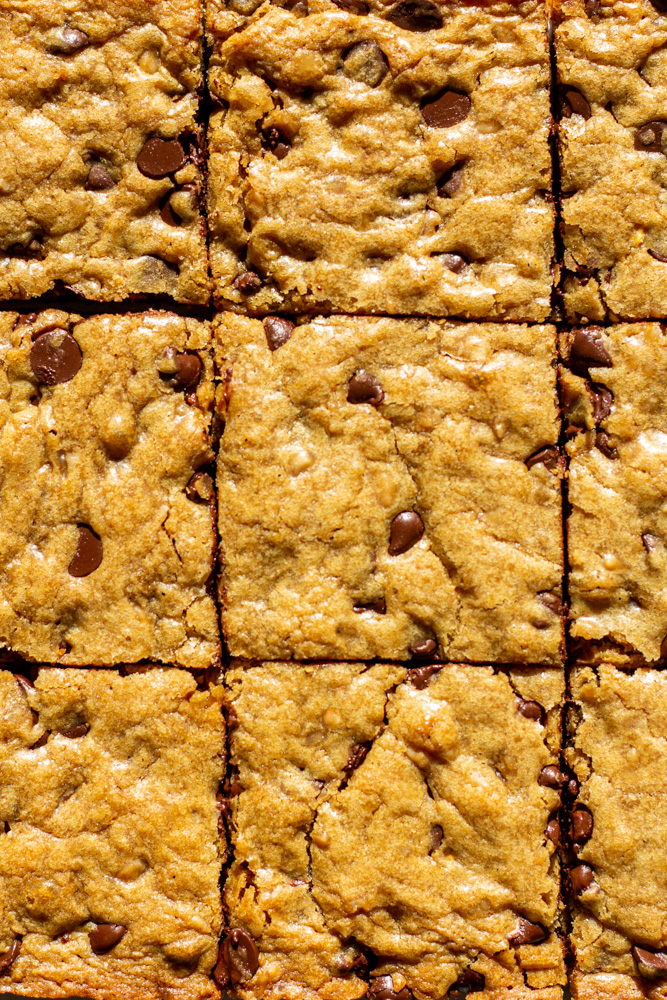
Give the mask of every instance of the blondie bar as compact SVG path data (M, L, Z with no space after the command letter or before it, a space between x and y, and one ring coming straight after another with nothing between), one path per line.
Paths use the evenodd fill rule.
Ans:
M664 824L664 789L667 778L667 675L663 672L641 668L629 673L604 663L595 669L589 667L574 669L571 680L574 707L567 758L580 786L572 809L570 834L574 858L569 873L574 909L571 942L576 960L573 991L577 1000L656 1000L667 996L667 853Z
M567 314L572 321L594 322L609 318L642 319L667 316L667 99L667 9L662 0L555 0L556 42L561 118L559 126L562 190L562 230L565 254L564 293Z
M122 299L134 294L165 293L182 302L206 302L209 294L205 227L199 205L202 193L201 128L197 119L202 77L201 0L153 0L149 3L114 0L3 0L0 22L0 146L0 298L27 298L64 286L86 298L102 300Z
M209 437L213 391L209 324L160 312L82 318L51 309L36 315L0 314L0 644L31 659L75 665L106 664L150 659L202 669L218 659L219 643L216 608L207 588L214 567L215 542L213 483L205 464L213 458Z
M97 1000L164 1000L211 1000L220 994L210 976L217 955L221 918L219 880L225 849L218 836L217 789L223 773L223 728L220 685L199 691L189 672L155 668L125 677L112 670L40 669L34 683L3 670L0 677L0 991L39 997L87 996Z
M215 104L209 132L209 220L215 293L220 306L257 315L278 311L416 314L542 321L550 312L554 213L551 199L549 68L545 6L540 0L500 1L471 6L456 0L295 0L214 0L207 6L211 53L208 84Z
M562 334L563 353L569 368L562 371L563 395L570 462L568 535L572 636L607 658L658 661L667 631L667 335L658 323L636 323L606 328L580 328Z
M354 1000L365 995L374 1000L436 1000L466 997L559 1000L565 980L559 924L559 865L555 848L559 799L560 702L564 691L561 671L521 668L507 673L477 666L424 666L411 670L389 664L234 663L226 676L230 709L232 772L225 801L235 858L224 890L229 923L216 971L217 980L245 1000Z
M561 663L561 603L562 553L561 493L553 327L448 323L443 321L332 317L296 325L279 316L258 321L226 313L216 320L218 363L226 381L227 419L219 454L219 522L224 566L221 581L224 625L231 655L269 659L442 657L478 661Z

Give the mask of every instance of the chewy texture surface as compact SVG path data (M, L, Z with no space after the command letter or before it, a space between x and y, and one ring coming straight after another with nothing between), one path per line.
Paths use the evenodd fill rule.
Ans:
M216 322L218 360L229 400L219 459L219 520L224 563L221 591L225 632L232 655L265 658L398 658L435 653L451 659L560 663L562 536L553 327L457 324L440 321L331 317L296 327L285 344L271 351L266 337L286 329L281 320L258 321L223 313ZM375 402L358 402L366 391L375 393Z
M559 128L561 166L566 312L572 321L591 322L610 318L640 319L667 316L667 140L667 19L663 3L646 0L556 0L554 14L557 26L555 36L562 113Z
M206 586L213 567L215 538L212 502L202 502L210 477L195 479L196 497L190 500L194 471L212 458L209 436L213 390L209 324L156 312L85 319L53 310L20 320L15 313L0 314L0 644L30 658L73 665L104 664L150 659L204 669L219 657L216 608ZM181 363L201 370L197 386L178 391L171 373Z
M593 868L593 881L577 898L571 938L576 958L573 995L581 1000L657 1000L666 996L665 968L667 964L667 924L664 913L667 894L667 851L664 828L664 790L667 779L667 674L642 668L630 674L606 664L595 668L574 669L571 680L572 696L578 710L567 756L580 782L579 801L592 813L592 834L587 841L582 839L576 863ZM637 959L653 964L653 969L638 965ZM663 970L655 969L661 958Z
M117 300L132 294L164 293L184 302L205 302L209 295L204 224L199 208L201 182L197 114L201 85L201 0L3 0L0 24L0 112L0 145L4 148L0 165L0 298L24 298L39 295L62 283L88 299ZM153 155L149 176L137 167L146 160L145 143L157 139L172 141L171 159Z
M366 994L369 970L364 955L375 954L371 976L394 976L392 997L406 986L418 1000L441 1000L455 982L487 986L472 996L559 999L564 978L562 946L557 936L559 871L553 844L544 836L551 812L558 807L558 791L538 782L542 769L558 763L563 676L559 671L522 670L495 674L490 667L446 666L429 679L429 667L411 672L393 665L266 663L252 666L236 661L226 676L235 725L230 743L233 863L224 893L231 927L228 970L236 993L246 1000L353 1000ZM512 946L508 941L522 918L540 926L539 943ZM519 713L519 696L543 707L545 724Z
M224 729L217 686L201 692L187 671L152 669L123 678L116 671L41 669L33 687L3 670L0 677L0 964L17 940L21 942L17 958L3 969L0 990L39 997L89 996L96 1000L165 1000L207 1000L219 994L209 975L217 955L221 910L218 882L225 851L217 836L216 794L222 773ZM125 927L125 934L106 953L94 953L96 924Z
M571 509L568 521L569 590L571 602L572 635L593 647L607 645L612 656L641 655L647 662L658 660L667 630L667 395L667 336L658 323L637 323L606 328L588 328L563 334L563 353L573 371L563 372L564 399L570 461L568 495Z
M301 0L297 3L220 0L207 5L211 52L209 86L218 104L209 133L209 218L214 285L218 304L256 315L272 311L419 314L542 321L549 316L554 214L548 195L551 183L548 51L545 6L537 0L476 6L428 0Z

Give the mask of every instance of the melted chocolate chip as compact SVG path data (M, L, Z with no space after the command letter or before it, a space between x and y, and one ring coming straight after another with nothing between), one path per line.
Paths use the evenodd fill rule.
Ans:
M587 376L591 367L601 367L605 368L612 367L612 359L605 345L603 332L598 328L589 327L577 329L570 348L569 367L574 373L580 376Z
M423 32L440 29L444 23L439 6L431 0L400 0L388 11L387 19L399 27L409 31L418 32Z
M559 452L557 447L549 445L539 449L525 460L525 465L528 470L539 464L543 464L548 469L553 471L557 469L559 458Z
M339 8L353 14L360 15L367 15L369 12L369 6L362 0L333 0L334 4Z
M102 561L103 555L103 545L100 536L96 534L90 526L83 524L78 524L79 535L77 548L68 568L69 575L78 578L88 576L98 568Z
M424 533L424 525L422 519L416 511L404 511L394 518L391 525L390 534L389 554L393 556L406 552L420 540Z
M424 690L428 685L432 676L443 668L443 664L432 664L414 668L409 668L408 676L413 686L419 690Z
M412 657L419 659L424 659L434 656L437 650L437 644L435 640L429 638L427 639L418 640L410 644L409 651Z
M263 324L268 345L270 350L274 351L283 346L289 341L295 328L294 323L282 317L275 316L271 316L264 319Z
M468 117L471 107L471 101L469 96L452 90L444 90L436 98L424 98L421 103L422 116L428 127L443 128L451 127L462 122Z
M639 151L660 153L663 151L662 146L663 133L667 128L667 122L661 121L652 121L647 123L636 131L635 135L634 144L635 149Z
M90 167L86 184L86 189L92 191L98 191L109 190L115 186L115 182L107 170L99 162L94 162Z
M438 825L434 825L431 829L430 834L430 842L429 855L431 854L441 846L444 838L444 832L442 827Z
M657 539L652 534L646 533L641 536L643 545L647 553L649 553L655 550L657 546Z
M346 53L343 60L343 72L345 76L369 87L373 88L379 85L387 74L389 68L386 56L374 41L361 41L351 47Z
M185 489L185 494L188 499L196 503L205 504L209 504L213 496L213 482L211 476L207 473L199 471L195 473L191 478Z
M456 164L440 178L437 183L437 192L440 197L453 197L461 188L463 181L463 164Z
M612 410L614 399L613 394L606 387L597 385L592 385L590 389L592 401L593 413L593 418L596 425L608 417Z
M232 287L244 295L251 295L257 292L262 287L263 282L260 276L256 273L252 271L247 271L236 277L232 283Z
M572 839L575 844L583 844L592 836L594 823L592 813L585 805L578 803L574 807L571 816Z
M168 348L164 356L166 370L160 372L160 377L176 392L183 392L191 390L196 386L200 379L203 367L200 357L194 352L189 351L179 352L172 348Z
M364 761L370 749L371 744L368 741L363 743L357 743L353 744L349 752L347 763L343 769L348 778Z
M380 383L376 377L366 371L360 370L349 381L348 385L347 402L354 404L367 403L377 407L381 404L385 397L385 395Z
M88 932L89 939L92 950L96 954L103 954L108 952L116 946L126 934L127 928L119 924L113 924L101 923L95 925L93 929Z
M61 735L70 739L76 739L84 737L89 731L89 726L85 724L79 724L61 733Z
M557 812L549 818L546 829L546 839L550 841L556 848L560 841L561 828L560 827L560 822Z
M543 768L538 779L538 784L554 789L560 789L563 781L563 776L557 765L549 765Z
M485 979L483 975L473 970L469 969L462 973L456 981L448 990L446 996L448 1000L466 1000L470 993L482 992L485 988Z
M143 175L152 179L161 179L181 169L185 164L187 159L183 147L178 139L164 140L154 136L146 141L137 159L136 163L139 170Z
M570 870L570 881L573 891L577 896L584 892L594 881L594 873L592 868L586 864L580 864Z
M356 613L362 613L366 611L371 611L375 613L383 615L386 614L386 602L385 598L381 598L376 601L366 604L362 604L354 605L353 610Z
M235 986L252 978L259 968L259 953L256 945L251 935L244 930L236 928L228 933L221 947L217 964L213 975L219 985L223 986L229 983Z
M604 456L611 460L614 460L618 458L618 450L611 444L611 440L608 434L604 431L598 431L595 440L595 446Z
M646 978L659 978L667 976L667 952L654 951L636 946L632 946L632 954L638 966L640 974Z
M653 258L659 262L667 263L667 256L663 255L652 249L648 249L648 254Z
M517 711L523 716L531 720L544 724L545 713L543 707L538 703L534 701L530 701L519 698L517 702Z
M600 14L601 8L600 0L586 0L584 7L586 15L590 18L594 17Z
M284 159L290 151L291 147L291 140L283 133L275 127L271 127L261 132L263 139L262 144L263 148L271 152L280 160Z
M570 117L573 114L581 116L585 120L589 120L592 115L591 105L577 89L570 87L563 88L563 112L566 117Z
M50 731L46 730L33 744L30 745L29 749L37 749L42 747L46 745L48 741L50 735Z
M446 268L454 273L459 274L463 272L468 266L468 262L462 255L455 253L440 253L435 255Z
M3 953L0 957L0 976L5 975L17 959L21 949L22 942L20 938L16 938L11 944L8 950Z
M403 987L399 992L395 991L392 977L389 975L373 977L366 994L369 1000L412 1000L412 994L407 987Z
M515 931L508 936L508 942L511 947L519 947L525 945L541 943L549 937L549 932L541 923L534 923L524 918L520 917Z
M54 34L49 41L48 45L49 51L55 54L68 55L77 53L89 45L89 38L87 34L81 30L69 27L63 27L60 31Z
M71 380L80 370L82 363L82 354L78 344L72 335L62 330L54 330L42 334L36 339L30 353L30 364L34 375L41 384L50 385L62 384Z
M549 591L542 592L538 592L537 597L546 607L556 615L559 616L564 613L565 609L559 596Z

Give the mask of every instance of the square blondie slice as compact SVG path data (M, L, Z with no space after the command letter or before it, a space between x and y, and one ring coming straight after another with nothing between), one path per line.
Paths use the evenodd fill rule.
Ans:
M40 669L33 684L5 670L0 673L0 991L37 997L83 996L101 1000L123 997L147 1000L209 1000L220 995L210 975L217 956L221 922L220 875L226 849L218 834L218 788L224 769L224 727L219 684L200 690L187 671L155 668L123 677L114 670Z
M554 328L545 326L481 325L414 319L331 317L295 326L282 317L255 320L226 313L216 320L218 365L226 380L227 419L218 458L219 522L223 560L221 588L224 627L231 655L269 659L439 657L464 660L560 664L562 655L561 585L563 565Z
M543 321L550 312L554 215L551 194L549 67L545 5L539 0L468 5L456 0L279 0L212 0L207 9L211 54L208 76L214 107L209 133L209 220L214 288L219 307L260 315L277 311L411 314Z
M234 663L226 676L231 731L230 754L231 772L225 805L235 857L224 890L229 922L216 971L218 982L245 1000L354 1000L365 995L374 1000L461 1000L470 993L482 1000L560 1000L565 979L562 946L557 932L560 918L558 840L560 704L564 691L563 672L537 668L500 672L481 666L429 665L410 670L393 664Z
M667 9L661 0L555 0L555 39L561 107L559 130L562 193L562 233L564 245L564 299L569 320L586 323L612 319L647 319L667 316L667 92Z
M582 643L581 656L602 656L614 661L655 662L665 655L663 644L667 629L667 334L658 323L635 323L605 328L579 328L562 334L563 354L569 367L561 372L569 458L569 491L568 544L571 635Z
M202 85L202 0L47 0L3 0L0 22L0 112L0 298L29 298L64 286L88 299L114 300L150 293L165 293L182 302L207 302L209 289L205 226L199 204L202 193L202 131L197 119Z
M204 670L219 657L219 629L211 587L216 544L213 481L206 464L213 460L210 437L213 390L210 324L158 311L87 318L51 310L34 315L0 313L0 644L29 659L69 665L101 665L150 659Z
M568 876L574 908L570 940L575 960L573 995L579 1000L658 1000L667 994L667 851L664 826L667 774L667 673L640 667L630 673L605 663L597 667L575 668L570 681L574 705L566 757L577 777L578 793L572 804L570 824L571 865Z

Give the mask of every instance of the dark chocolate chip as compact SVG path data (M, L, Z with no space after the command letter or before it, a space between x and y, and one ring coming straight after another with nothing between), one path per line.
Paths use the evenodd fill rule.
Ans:
M146 141L136 161L137 167L142 174L152 179L161 179L181 169L187 161L186 155L179 139L164 140L154 136Z
M585 120L589 120L592 115L591 105L577 89L570 87L563 88L563 111L566 117L569 117L573 114L581 116Z
M99 162L94 162L90 167L86 184L86 189L93 191L101 191L110 189L115 186L115 182L107 170Z
M648 254L653 258L659 262L667 263L667 256L663 255L652 249L648 249Z
M463 165L456 164L440 178L437 183L437 192L440 197L452 197L460 190L463 180Z
M578 803L574 807L571 816L572 839L575 844L583 844L592 836L594 823L592 813L585 805Z
M56 385L70 381L80 370L82 363L82 354L78 344L72 335L62 330L53 330L42 334L35 340L30 356L30 365L37 380L41 383L47 385Z
M347 763L343 769L348 778L354 770L358 768L365 759L370 749L371 744L367 742L362 743L357 743L353 744L349 752Z
M79 535L77 548L68 568L69 575L78 578L87 576L94 572L102 562L103 554L103 544L100 537L93 530L90 526L83 524L78 524Z
M36 749L45 746L49 739L50 731L47 730L41 735L37 741L30 745L29 749Z
M635 149L639 151L663 153L662 144L663 134L667 126L667 122L655 120L647 123L636 131L635 135L634 144Z
M517 711L523 716L531 720L544 724L545 713L543 707L538 703L534 701L526 700L519 698L517 702Z
M435 640L429 638L427 639L418 640L410 644L409 651L412 657L419 659L428 658L434 656L437 650L437 644Z
M11 967L17 959L21 949L22 942L20 938L16 938L11 944L8 950L3 953L0 957L0 976L7 974Z
M439 253L434 255L446 268L455 273L458 274L462 273L468 266L468 262L462 255L455 253Z
M178 352L173 348L169 348L165 351L163 364L164 370L160 370L160 377L176 392L183 392L191 390L199 383L203 367L200 357L194 352L188 351Z
M416 511L404 511L395 516L391 524L390 535L389 554L393 556L406 552L420 540L424 533L424 525L422 519Z
M443 664L431 664L415 668L409 668L409 672L408 676L413 686L419 690L424 690L428 685L432 676L443 668Z
M593 415L594 422L598 424L603 420L607 418L611 412L614 400L613 394L606 387L597 385L592 385L590 390L592 399Z
M385 395L380 383L376 377L361 369L360 371L353 375L348 384L347 402L354 404L367 403L377 407L381 404L385 397Z
M409 31L418 32L423 32L440 29L443 24L442 14L439 6L431 0L400 0L388 11L387 19L399 27Z
M103 954L108 952L116 946L126 934L127 928L119 924L113 924L101 923L95 925L93 929L88 932L91 948L95 954Z
M386 614L386 602L385 598L381 598L376 601L366 604L362 604L354 605L353 610L356 613L362 613L366 611L371 611L382 615Z
M79 724L61 733L61 735L70 739L75 739L83 737L88 733L90 727L85 724Z
M271 152L280 160L284 159L288 154L291 148L291 140L283 133L275 127L271 127L262 131L262 147Z
M264 319L263 324L268 345L270 350L274 351L283 346L289 341L295 328L294 323L282 317L275 316L271 316Z
M69 55L80 51L89 45L89 38L87 34L81 30L69 27L65 27L51 37L48 44L49 51L55 54Z
M647 553L649 553L655 550L657 546L657 541L656 537L648 533L646 533L641 535L643 545Z
M560 841L560 835L561 831L559 818L557 812L549 818L546 829L546 837L556 848Z
M586 15L590 18L599 15L601 11L601 7L600 0L586 0L584 7Z
M563 780L563 776L557 765L549 765L543 768L538 779L538 783L542 786L548 787L554 789L558 789L561 787Z
M334 4L339 8L353 14L360 15L367 15L369 12L369 5L361 0L333 0Z
M607 433L603 431L598 431L595 440L595 446L604 456L611 460L614 460L618 458L618 451L611 443L611 439Z
M442 827L438 825L434 825L431 829L430 834L430 843L429 854L431 854L441 846L444 838L444 832Z
M251 935L244 930L236 928L228 933L223 943L217 965L214 971L214 977L219 984L224 977L221 969L218 979L218 967L223 963L226 969L227 981L235 986L252 978L259 968L259 954L257 946Z
M456 981L448 990L446 996L448 1000L466 1000L470 993L482 992L485 988L485 977L481 974L473 970L469 969L462 973Z
M387 74L389 68L386 56L375 42L366 40L357 43L347 50L343 60L343 72L345 76L369 87L373 88L379 85Z
M434 98L424 98L421 102L422 115L428 127L443 128L451 127L462 122L468 117L471 107L471 101L469 96L452 90L445 90Z
M588 864L580 864L570 870L570 881L574 895L579 895L594 882L594 871Z
M18 243L12 244L6 248L5 253L10 257L22 259L43 259L44 255L44 249L40 239L36 237L32 237L26 245Z
M413 995L410 990L406 987L397 992L394 988L392 977L388 975L373 977L366 994L369 1000L412 1000Z
M571 773L568 775L564 776L565 782L565 789L572 800L576 799L580 787L578 779Z
M207 473L201 471L194 473L185 489L185 494L188 499L194 502L202 504L209 504L213 496L213 482L211 476Z
M244 295L251 295L255 293L262 287L263 283L261 277L256 273L252 271L246 271L236 277L232 283L232 287Z
M550 936L548 931L541 923L534 923L524 918L519 917L517 927L508 937L508 942L511 947L519 947L524 945L537 944L546 940Z
M557 446L548 445L539 449L525 460L525 465L528 470L537 465L542 464L548 469L553 471L557 469L559 460L559 452Z
M605 344L603 332L598 328L589 327L577 329L571 344L569 358L569 367L576 375L587 376L590 368L601 367L605 368L612 367L613 362Z
M550 591L545 591L543 592L538 592L537 597L544 605L556 615L561 616L565 610L560 597Z
M667 952L653 951L637 946L632 946L632 954L638 966L640 974L646 978L659 978L667 976Z

